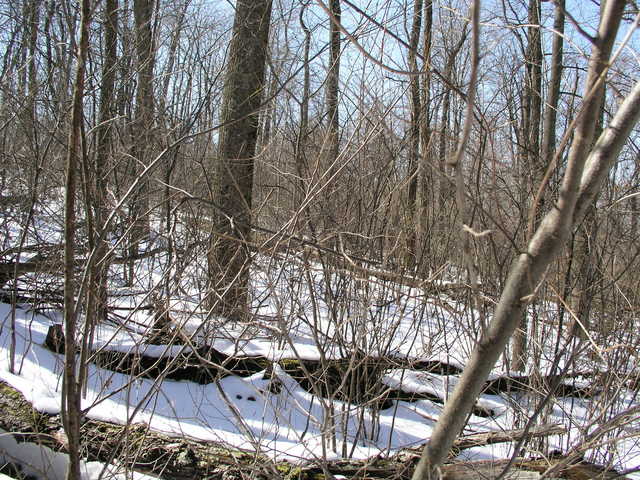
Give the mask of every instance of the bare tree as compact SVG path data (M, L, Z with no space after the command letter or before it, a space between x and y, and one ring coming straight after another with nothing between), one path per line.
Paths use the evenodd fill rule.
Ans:
M540 19L541 11L540 0L530 0L528 8L528 23L527 46L525 54L525 86L522 97L521 131L520 140L520 155L522 180L524 184L521 190L521 217L526 220L526 204L536 186L540 184L545 172L544 158L540 153L540 132L542 113L542 47L540 27ZM515 333L513 341L511 367L516 370L523 370L526 364L528 331L529 323L525 314L522 320L522 325Z
M445 459L455 439L462 429L487 376L520 322L525 308L532 301L549 265L561 250L569 236L572 226L583 217L588 206L595 196L608 169L624 145L628 136L640 117L640 82L635 86L593 148L592 145L599 109L604 78L625 5L625 0L612 0L607 2L602 15L597 35L594 39L581 111L575 122L574 139L571 146L558 200L554 208L545 215L525 251L516 260L512 267L491 323L475 349L426 446L413 476L414 480L437 478L437 469Z
M134 122L132 132L133 137L134 179L150 161L150 156L153 151L154 107L154 93L153 84L156 48L153 33L154 0L133 0L133 8L135 23L135 43L137 78L137 84ZM149 237L149 219L148 212L150 201L150 187L148 181L143 181L139 190L132 200L131 211L134 222L134 227L131 235L130 254L135 256L138 252L138 241Z
M249 301L248 286L250 255L248 244L250 237L254 156L259 124L259 110L262 98L272 3L271 0L237 0L232 40L229 49L221 116L222 127L219 133L215 186L212 199L215 209L208 253L209 278L211 285L209 302L214 312L225 317L239 319L246 315Z
M65 336L65 356L62 398L62 418L68 441L70 462L67 476L67 480L80 480L80 424L81 418L80 385L77 379L76 344L77 312L75 301L76 287L75 268L75 247L76 221L75 202L78 172L80 168L80 158L83 140L82 135L84 84L89 42L89 28L91 20L91 5L89 0L83 0L81 7L80 34L70 127L68 139L68 150L66 163L64 244L64 314Z
M339 150L339 131L340 127L339 108L339 91L340 69L341 43L341 34L339 26L341 19L341 7L340 0L330 0L331 17L330 26L330 60L326 86L326 97L327 113L329 128L328 148L330 165L332 165L337 161Z
M408 154L408 174L409 178L408 199L408 208L410 219L415 218L417 202L419 175L420 137L422 123L429 120L423 116L424 112L421 103L420 77L413 74L410 78L410 120L408 136L409 141ZM414 0L413 11L413 17L409 43L410 47L408 58L409 69L417 73L417 58L420 35L422 27L423 5L423 0ZM416 254L417 232L412 232L408 241L408 254L414 257L410 263L411 267L416 264Z

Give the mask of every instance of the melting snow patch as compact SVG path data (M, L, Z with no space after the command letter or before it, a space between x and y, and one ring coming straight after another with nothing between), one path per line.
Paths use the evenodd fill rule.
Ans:
M31 442L19 443L15 440L12 434L0 429L0 462L13 464L20 468L23 475L46 480L64 480L69 463L68 455L54 451L47 447L35 444ZM100 462L90 462L80 461L81 478L85 480L102 479L125 480L131 478L137 480L155 479L155 477L135 472L130 472L126 474L123 470L113 465L104 464ZM0 474L0 480L10 478Z

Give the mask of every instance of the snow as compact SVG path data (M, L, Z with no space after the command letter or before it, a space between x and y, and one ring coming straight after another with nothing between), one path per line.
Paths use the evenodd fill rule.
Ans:
M296 381L275 364L272 375L283 385L279 394L269 393L270 378L266 378L263 371L246 378L228 376L206 386L190 382L166 380L160 383L152 379L136 378L102 369L91 365L89 369L89 388L81 408L88 408L87 416L92 419L116 423L144 423L157 431L172 435L225 443L240 449L252 449L258 444L261 451L273 458L295 461L318 456L328 436L322 434L324 411L321 400L302 389ZM36 315L30 316L20 310L17 315L19 363L20 373L15 375L9 373L8 349L3 349L0 361L0 378L18 389L37 410L52 414L60 413L60 380L63 358L38 344L43 339L44 326L48 320ZM429 402L411 408L402 401L399 409L388 409L380 413L378 442L361 439L357 442L350 440L358 437L359 408L335 401L331 404L346 420L346 431L341 434L355 458L366 458L381 453L389 444L392 450L422 442L425 428L417 428L416 420L422 418L410 412L427 409L431 415L437 415L439 408ZM26 327L35 325L31 344L27 342ZM8 329L4 328L0 338L2 345L8 345ZM9 313L9 306L0 303L0 314L5 319ZM373 419L365 416L365 428L370 430ZM403 433L407 430L420 432L419 435Z
M11 463L19 467L22 474L38 479L49 480L65 480L69 461L68 455L54 451L47 447L30 442L18 443L11 434L0 429L0 464ZM110 479L115 480L151 480L157 478L136 472L127 474L124 469L120 469L113 465L109 465L98 462L86 462L81 460L80 467L81 479L88 480ZM1 474L0 473L0 480L12 478Z
M147 304L163 288L162 261L146 260L138 263L139 284L120 288L117 271L113 271L110 304L117 307L109 323L97 326L92 348L165 359L192 351L192 345L208 345L227 355L259 356L277 362L287 359L315 360L349 358L353 350L396 359L403 367L386 369L381 382L391 389L428 394L446 401L459 379L459 375L443 375L411 368L411 362L437 361L463 369L478 337L477 314L456 301L445 297L432 304L421 290L404 286L382 286L373 281L345 282L338 272L326 272L318 265L302 265L293 257L271 269L268 260L256 259L252 275L256 321L251 324L232 324L209 314L203 307L203 299L195 284L190 287L189 270L184 271L184 285L170 297L171 323L188 345L147 344L146 340L154 322L151 310L135 308ZM81 402L88 418L120 424L142 424L168 435L222 443L235 448L258 451L272 459L296 462L342 458L344 452L354 460L392 454L405 447L421 445L428 438L442 410L442 404L425 399L412 402L393 400L383 411L310 394L276 362L272 370L243 377L230 375L206 385L166 379L138 378L89 365L87 395ZM28 304L15 309L16 374L9 373L12 312L9 305L0 303L0 378L21 392L37 411L59 414L63 357L43 347L49 326L61 322L61 313L50 307L34 312ZM566 451L584 439L584 433L593 429L592 415L610 406L616 413L638 405L638 399L625 390L615 402L598 404L599 399L552 398L546 422L566 425L570 434L547 438L551 449ZM525 394L481 395L477 404L495 414L488 418L471 415L464 434L512 429L533 413L535 406ZM10 434L1 435L0 452L14 458L19 450L27 456L19 461L35 472L47 469L63 476L67 460L60 454L23 444L18 448ZM640 465L640 424L635 418L618 431L621 438L607 451L618 469L632 469ZM463 450L458 459L482 460L511 457L514 445L505 443ZM561 369L567 360L544 347L538 365L527 366L546 372L554 365ZM95 478L106 467L90 462L83 464L84 478ZM25 275L24 285L32 281L62 282L56 275ZM604 366L602 360L589 360L573 367L577 371ZM504 360L493 367L492 378L510 373ZM45 232L50 241L58 241L59 231L49 226ZM544 333L548 346L557 343L555 330ZM546 316L554 316L553 305L542 305Z

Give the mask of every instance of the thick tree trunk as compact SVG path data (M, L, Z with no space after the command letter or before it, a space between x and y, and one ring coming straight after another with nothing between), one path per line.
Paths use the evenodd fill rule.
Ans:
M430 245L432 240L426 236L428 227L437 214L433 200L435 200L434 191L434 177L431 165L432 159L431 153L432 149L431 142L432 130L430 124L431 94L431 58L433 19L433 0L425 0L423 6L423 43L422 52L424 73L421 88L421 117L419 122L420 154L418 162L416 205L414 220L417 229L416 242L421 247L415 249L418 256L418 268L423 273L429 272L433 262ZM428 202L428 194L433 201ZM431 207L427 210L427 204Z
M322 201L319 206L319 230L328 236L335 233L339 228L339 222L342 206L338 196L335 177L339 169L338 160L340 145L340 124L339 109L341 45L341 33L339 25L341 21L341 0L330 0L329 39L330 59L326 78L325 95L327 126L326 136L322 150L323 166L320 170L320 186L327 186L323 188Z
M106 320L107 316L107 275L109 267L107 233L108 226L105 224L109 214L106 204L107 195L106 182L111 146L111 121L114 115L114 91L117 55L118 0L106 0L104 15L104 62L102 72L100 96L99 126L96 130L96 154L93 166L87 166L86 170L91 172L90 185L85 186L88 216L94 220L89 224L90 247L94 250L87 265L89 286L86 291L86 313L83 340L91 346L95 325ZM86 387L87 370L86 357L79 360L81 365L79 381L84 391ZM89 350L84 348L85 353Z
M223 126L220 130L215 182L216 186L212 201L216 209L208 254L208 263L210 287L209 304L215 314L238 320L247 314L249 298L248 290L250 254L246 243L250 237L250 228L255 147L258 133L259 111L262 97L272 4L271 0L238 0L237 4L232 38L228 56L229 60L225 81L221 119Z
M109 265L108 260L105 256L108 249L108 243L106 239L105 223L109 213L105 203L107 197L106 182L112 141L111 136L112 129L111 122L115 116L114 99L114 89L116 76L117 56L118 0L107 0L105 4L104 43L105 57L102 71L99 122L100 126L97 130L97 148L94 171L94 214L96 229L95 235L97 252L91 291L96 295L96 318L100 321L106 319L106 304L107 296L106 277Z
M137 80L136 105L133 129L133 155L135 164L133 170L136 177L142 172L151 159L153 143L154 113L154 102L153 81L155 58L155 43L153 39L152 21L154 6L154 0L134 0L133 5L135 24L135 39ZM145 178L132 199L130 210L134 225L131 231L130 256L138 253L139 242L149 237L149 219L150 189L149 180Z

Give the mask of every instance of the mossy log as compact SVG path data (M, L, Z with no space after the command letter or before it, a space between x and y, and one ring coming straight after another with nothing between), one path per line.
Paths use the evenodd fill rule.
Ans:
M413 361L387 357L377 358L356 351L350 358L330 360L323 362L316 360L285 359L278 362L285 372L295 379L304 390L323 397L368 406L377 410L389 408L394 400L413 402L426 399L442 404L445 400L436 394L411 392L400 389L390 389L381 382L384 374L388 369L406 368L440 374L460 373L457 367L434 361ZM200 347L193 351L187 348L176 357L153 357L140 354L103 350L92 353L89 360L102 368L129 375L150 378L161 378L191 381L205 385L231 374L244 377L263 371L268 380L273 370L273 362L265 357L259 356L248 357L227 355L211 347ZM530 376L502 376L487 382L485 393L497 393L528 389L534 384ZM53 325L49 330L44 346L57 353L62 353L61 346L65 343L61 326ZM594 393L582 387L573 387L569 384L563 383L557 394L584 396ZM477 404L472 413L482 417L491 417L496 414L492 410ZM558 378L550 376L538 378L537 382L556 382Z
M504 392L536 390L541 388L548 389L551 385L558 384L554 389L556 396L570 396L578 398L590 398L601 393L601 388L590 386L585 387L584 384L580 384L570 383L571 380L580 377L593 377L597 374L593 372L576 372L562 376L556 375L502 375L498 377L487 381L484 393L497 394Z
M241 451L218 444L196 441L185 437L177 438L150 431L146 425L137 424L125 426L86 419L82 428L82 450L87 459L108 462L118 461L129 469L158 475L167 480L208 479L238 479L242 478L300 480L325 479L323 469L316 465L293 465L286 462L275 463L256 453ZM60 434L62 427L60 416L43 414L34 410L21 394L6 383L0 382L0 428L13 433L19 441L29 441L45 445L57 451L65 451ZM378 457L363 461L333 461L326 464L326 471L356 479L409 479L419 457L419 448L405 450L389 458ZM465 478L493 478L489 476L469 476L477 472L491 473L501 469L507 461L468 462L443 465L443 478L454 480ZM517 440L525 433L521 430L480 434L461 437L456 444L457 451L474 446ZM565 467L559 474L559 478L578 480L590 478L622 478L615 473L590 464L578 464ZM514 469L532 472L542 472L563 458L515 461ZM558 426L538 427L527 433L531 437L562 433Z

